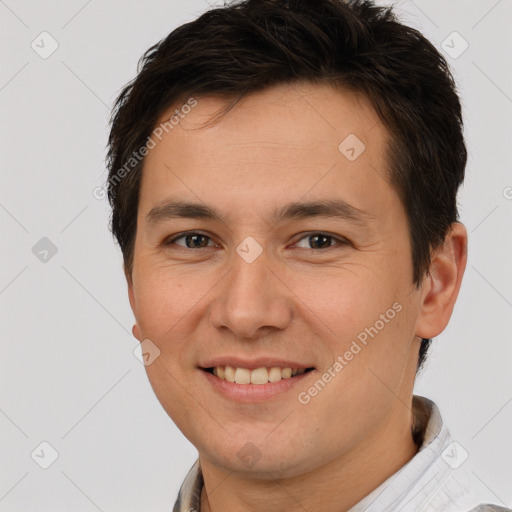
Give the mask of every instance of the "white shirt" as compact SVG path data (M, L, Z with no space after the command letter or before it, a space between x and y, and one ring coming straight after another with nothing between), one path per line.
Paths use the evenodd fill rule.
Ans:
M512 510L495 505L483 504L476 495L469 475L462 467L468 454L460 444L452 440L436 405L430 399L414 395L413 400L413 414L423 439L418 452L410 461L357 504L346 512L512 512ZM184 480L172 512L200 512L201 494L203 479L198 459Z

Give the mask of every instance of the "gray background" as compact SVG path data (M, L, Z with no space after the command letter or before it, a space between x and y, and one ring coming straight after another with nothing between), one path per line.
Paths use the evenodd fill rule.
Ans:
M180 433L157 402L142 365L132 353L138 342L131 336L132 316L129 306L119 252L107 229L109 211L105 200L95 198L93 192L106 178L104 160L110 106L123 85L135 76L137 60L149 46L214 4L205 0L169 1L49 1L0 0L0 97L1 125L0 218L1 240L0 291L1 342L0 385L0 511L170 511L182 479L196 457L196 451ZM420 29L439 49L444 45L462 96L469 153L466 181L460 195L461 216L470 234L469 261L460 296L449 327L437 339L426 370L417 382L417 392L437 402L453 436L470 454L463 467L475 474L479 485L492 501L512 506L511 442L512 398L510 321L512 310L512 176L509 156L512 112L511 38L512 0L404 1L395 2L405 22ZM39 52L51 50L52 39L38 35L45 30L58 44L57 50L45 60L30 45L35 40ZM60 455L47 470L39 466L52 462L52 449L40 442L47 441ZM452 32L457 31L470 46L459 56L465 42ZM59 250L53 254L44 236Z

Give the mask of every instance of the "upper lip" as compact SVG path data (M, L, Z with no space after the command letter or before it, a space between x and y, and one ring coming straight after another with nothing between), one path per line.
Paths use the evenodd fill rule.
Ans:
M294 361L283 359L277 359L274 357L261 357L250 359L243 359L235 357L225 356L220 356L210 359L199 365L202 368L210 368L220 366L229 366L237 368L255 369L264 367L269 368L274 367L298 369L303 369L312 368L313 365L304 364Z

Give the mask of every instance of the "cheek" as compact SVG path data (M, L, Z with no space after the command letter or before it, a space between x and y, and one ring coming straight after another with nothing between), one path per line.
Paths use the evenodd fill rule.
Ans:
M305 316L311 318L310 325L316 324L327 334L326 340L333 340L332 343L344 343L375 323L381 315L386 313L398 299L400 293L393 280L386 276L385 272L380 271L369 265L353 264L335 268L313 269L309 272L296 272L287 274L287 281L297 297L296 304L303 309Z
M194 277L181 277L168 269L162 268L139 268L134 285L134 293L136 304L136 316L139 327L147 337L159 338L189 312L194 305L204 293L201 289L200 285Z
M417 312L417 298L406 274L394 275L386 269L371 265L354 265L350 268L339 268L329 276L313 275L308 279L297 280L294 289L306 305L300 314L313 330L318 329L315 333L318 339L320 350L326 350L330 357L325 360L326 369L341 356L343 368L332 389L344 390L337 397L344 395L349 404L352 400L359 401L362 388L370 390L370 394L377 393L375 386L380 386L379 381L369 369L394 386L402 373L409 357Z
M179 268L159 265L157 266L139 267L134 288L136 304L136 321L143 339L148 339L157 345L160 351L159 362L163 366L159 375L156 368L147 367L149 377L157 380L165 377L163 368L168 369L172 374L193 372L195 367L196 342L205 338L204 323L213 291L223 274L212 271L190 271L184 272ZM197 335L200 329L202 336Z

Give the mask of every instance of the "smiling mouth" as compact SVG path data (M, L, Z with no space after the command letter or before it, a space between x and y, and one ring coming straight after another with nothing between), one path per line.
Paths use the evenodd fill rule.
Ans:
M300 368L262 367L254 369L240 368L233 367L229 366L218 366L207 368L203 368L203 370L215 376L221 380L238 384L250 384L261 385L278 382L284 379L289 379L303 374L313 370L313 367L307 368Z

